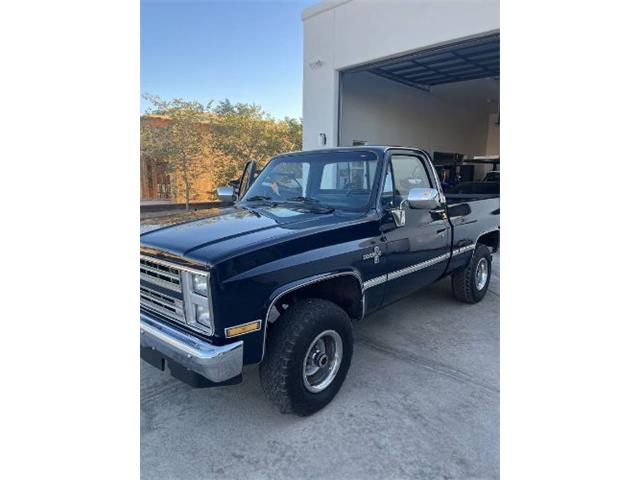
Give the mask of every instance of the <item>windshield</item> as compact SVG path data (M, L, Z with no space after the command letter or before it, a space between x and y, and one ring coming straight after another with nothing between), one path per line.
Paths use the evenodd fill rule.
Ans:
M379 161L375 153L364 151L349 151L347 152L324 152L277 157L269 163L243 197L242 202L265 201L280 203L296 203L348 210L362 210L369 204L376 177Z

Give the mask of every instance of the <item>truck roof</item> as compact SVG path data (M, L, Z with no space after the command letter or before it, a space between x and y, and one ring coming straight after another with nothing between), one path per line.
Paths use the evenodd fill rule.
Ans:
M335 147L318 149L294 151L276 155L276 157L282 156L321 153L347 152L352 151L370 151L382 154L391 149L400 149L424 152L424 150L418 147L410 147L386 145L363 145L361 146Z

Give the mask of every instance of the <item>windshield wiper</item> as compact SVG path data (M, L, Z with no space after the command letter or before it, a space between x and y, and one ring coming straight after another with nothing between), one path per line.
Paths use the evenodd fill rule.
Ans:
M271 200L271 197L269 196L256 195L246 199L246 201L260 201Z
M274 200L269 196L259 195L255 195L243 200L243 203L248 203L254 208L261 205L258 203L253 202L262 202L262 204L272 207L277 206L278 202Z
M319 202L320 201L311 197L301 196L295 196L297 197L292 197L285 199L288 201L298 202L311 203L318 204Z
M287 202L296 203L300 203L312 208L322 209L323 212L330 213L336 209L331 207L322 205L321 206L320 201L314 198L303 196L298 196L296 197L291 197L286 199Z

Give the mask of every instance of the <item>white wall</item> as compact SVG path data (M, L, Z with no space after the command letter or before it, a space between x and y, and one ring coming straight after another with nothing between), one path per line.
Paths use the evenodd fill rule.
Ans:
M461 1L425 0L370 1L364 0L333 0L310 7L303 12L304 38L303 147L307 149L318 147L318 133L327 134L328 146L336 146L338 97L338 70L461 39L499 31L499 2L495 0L471 0Z
M486 150L486 155L500 155L500 128L498 124L499 120L499 114L495 113L490 115L488 122L488 130Z
M330 12L315 16L304 22L304 52L303 85L303 149L319 148L318 137L321 132L327 136L327 146L335 146L337 134L338 73L333 67L334 63L333 35L329 34L333 29L333 14ZM313 62L317 62L316 66L309 66Z
M354 140L366 140L370 145L385 144L421 147L431 152L436 151L461 153L477 155L484 154L486 149L490 114L486 100L491 90L489 81L477 80L437 86L427 93L368 73L363 72L345 76L343 83L343 106L341 146L350 146Z

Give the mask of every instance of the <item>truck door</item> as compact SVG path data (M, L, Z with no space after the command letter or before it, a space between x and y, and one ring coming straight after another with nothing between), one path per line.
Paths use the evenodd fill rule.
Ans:
M388 278L386 284L383 303L390 303L436 280L444 273L450 253L450 226L445 214L444 205L432 210L424 209L412 209L404 202L412 188L437 188L436 181L427 165L428 159L417 152L391 151L381 197L383 210L381 228L386 244L386 262Z

